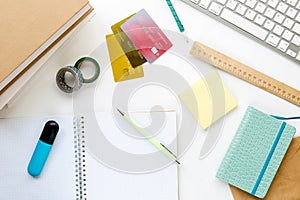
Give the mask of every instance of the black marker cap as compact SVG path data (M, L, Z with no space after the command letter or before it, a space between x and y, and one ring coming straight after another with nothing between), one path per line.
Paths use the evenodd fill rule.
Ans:
M58 123L52 120L49 121L45 124L44 128L40 137L40 140L50 145L52 145L54 142L56 136L59 130L59 126Z

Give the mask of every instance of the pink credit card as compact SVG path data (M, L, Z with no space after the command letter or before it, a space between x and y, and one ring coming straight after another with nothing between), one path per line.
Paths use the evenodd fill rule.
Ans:
M163 32L144 9L140 11L123 24L122 23L121 28L134 45L141 53L149 63L152 63L164 53L173 46L172 44L165 34Z

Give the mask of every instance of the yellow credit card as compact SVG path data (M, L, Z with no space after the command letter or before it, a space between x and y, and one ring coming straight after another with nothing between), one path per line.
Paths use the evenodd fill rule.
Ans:
M136 14L134 14L130 16L115 24L111 26L111 31L112 29L113 33L118 41L123 50L128 58L131 64L134 68L139 66L143 64L148 61L143 57L143 56L135 47L133 44L126 35L121 28L121 25L125 23L129 19L133 16Z
M106 40L110 58L114 80L116 82L128 80L137 78L144 77L144 73L142 65L139 66L134 68L133 67L118 41L115 35L111 34L110 35L106 35Z

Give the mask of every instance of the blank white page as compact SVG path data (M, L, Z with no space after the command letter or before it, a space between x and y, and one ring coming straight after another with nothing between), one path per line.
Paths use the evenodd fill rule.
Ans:
M178 200L178 185L177 166L175 163L156 171L148 173L141 173L137 174L121 172L102 164L96 156L89 150L89 146L87 145L86 165L87 183L87 194L89 200L107 199L112 200L142 200ZM136 139L125 134L116 125L114 120L111 114L102 114L97 115L97 120L105 137L114 145L119 148L130 153L143 154L158 151L148 140ZM162 128L155 137L166 146L176 138L176 112L165 112L166 116L165 122ZM150 115L146 113L131 113L131 117L142 126L149 124ZM89 120L86 117L85 128L86 131L92 131L88 125ZM131 126L125 122L122 126L128 126L129 130ZM177 150L173 148L174 154ZM104 152L109 154L112 152Z

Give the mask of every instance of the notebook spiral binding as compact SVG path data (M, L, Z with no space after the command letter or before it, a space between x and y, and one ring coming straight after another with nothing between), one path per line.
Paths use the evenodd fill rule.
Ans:
M74 127L74 141L75 169L75 185L76 193L75 191L76 196L75 199L78 200L85 200L87 199L87 195L86 174L86 152L85 147L84 126L84 118L83 116L78 118L74 117L73 123Z

